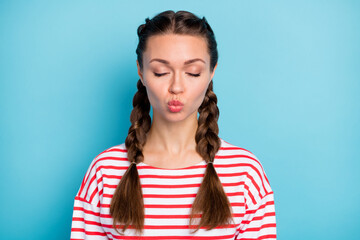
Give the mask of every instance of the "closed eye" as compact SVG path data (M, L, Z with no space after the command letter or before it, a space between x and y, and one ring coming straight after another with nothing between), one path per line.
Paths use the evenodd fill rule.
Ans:
M199 74L194 74L188 73L190 76L195 77L199 77L201 75Z
M168 73L158 73L154 72L154 74L156 77L160 77L165 75ZM186 73L192 77L199 77L200 75L200 73L198 74Z
M161 73L163 74L154 72L154 74L156 77L160 77L166 74L168 73Z

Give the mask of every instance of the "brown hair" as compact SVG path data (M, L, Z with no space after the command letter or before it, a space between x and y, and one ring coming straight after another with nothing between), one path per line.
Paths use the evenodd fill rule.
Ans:
M210 230L218 226L222 226L227 225L233 222L231 206L213 164L215 156L220 147L221 142L218 136L219 131L217 122L219 115L219 110L217 106L217 98L213 90L213 81L211 80L202 103L198 110L199 114L198 122L198 126L195 137L197 153L208 163L206 168L204 177L192 206L190 217L190 225L197 224L195 232L201 227L205 227ZM142 162L144 158L142 151L146 140L146 134L149 130L151 125L150 110L150 104L147 95L146 89L139 78L137 85L138 90L133 99L133 108L130 118L131 124L125 142L128 159L131 163L118 185L112 198L110 206L110 214L114 220L113 227L117 231L116 224L123 224L123 233L131 225L135 228L138 233L142 233L144 225L144 205L138 172L136 167L136 163ZM136 51L139 64L141 69L143 69L142 57L145 50L148 38L155 35L172 33L177 34L190 35L202 37L206 40L210 57L210 70L213 71L218 59L217 43L213 32L205 17L201 19L189 12L185 11L174 12L169 10L158 14L150 20L149 17L145 19L146 23L139 26L137 30L139 41ZM202 215L199 222L195 221L198 215Z

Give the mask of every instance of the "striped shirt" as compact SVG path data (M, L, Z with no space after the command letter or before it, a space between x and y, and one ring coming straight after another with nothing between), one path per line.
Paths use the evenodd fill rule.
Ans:
M221 139L221 146L214 159L214 166L219 177L232 208L232 212L235 223L227 227L217 227L210 230L201 227L196 233L192 234L193 229L189 228L189 219L191 207L204 176L206 165L204 160L198 164L184 168L172 169L153 167L142 162L137 164L144 201L145 213L144 231L141 239L155 240L160 239L239 239L247 240L254 239L276 239L276 222L273 192L261 164L254 154L245 149L233 145ZM134 229L130 227L125 231L125 235L119 235L112 227L113 221L109 212L110 203L115 190L122 176L128 168L130 164L128 160L125 143L106 149L93 159L85 175L82 183L75 197L74 203L71 234L71 240L84 239L138 239Z

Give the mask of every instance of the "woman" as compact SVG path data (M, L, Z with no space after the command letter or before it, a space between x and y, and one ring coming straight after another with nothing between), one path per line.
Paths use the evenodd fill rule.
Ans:
M251 152L230 144L218 137L218 127L217 122L219 115L216 96L213 91L213 78L218 60L217 45L213 31L205 18L201 19L188 11L164 11L138 27L139 44L136 51L138 72L140 78L137 84L138 90L133 99L133 109L130 117L131 125L125 143L110 148L99 154L91 163L75 199L71 239L135 239L139 236L143 239L185 239L201 237L201 239L276 239L275 212L273 194L261 164ZM151 105L153 112L153 120L149 114Z

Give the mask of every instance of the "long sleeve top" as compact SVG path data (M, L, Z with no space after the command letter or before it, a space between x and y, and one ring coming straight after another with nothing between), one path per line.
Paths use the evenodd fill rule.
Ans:
M264 170L260 162L254 154L243 148L237 147L221 139L221 146L214 159L214 166L231 205L233 217L235 223L226 228L217 227L211 230L200 228L195 234L191 233L193 229L189 228L189 219L191 207L204 176L206 165L205 160L195 165L183 168L173 169L160 168L148 165L142 162L137 164L144 201L145 221L143 234L140 239L222 239L226 240L235 239L249 240L254 239L276 239L276 223L274 199L274 195ZM85 175L74 200L73 216L72 220L71 235L71 240L86 239L138 239L134 229L128 228L123 236L119 234L112 228L113 220L109 212L110 203L116 188L122 176L128 168L130 163L127 158L127 151L124 143L106 149L93 159Z

